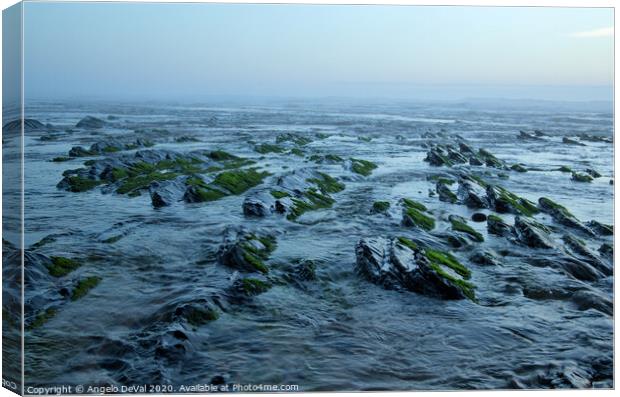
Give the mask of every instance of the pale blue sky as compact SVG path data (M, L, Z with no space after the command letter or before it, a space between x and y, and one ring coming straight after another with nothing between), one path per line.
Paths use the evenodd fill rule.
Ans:
M213 95L258 96L345 96L444 97L449 99L482 96L548 98L554 96L574 100L611 99L613 76L613 38L609 31L613 24L613 10L606 9L360 6L92 3L26 3L24 19L26 98L52 98L81 97L115 99L191 100Z

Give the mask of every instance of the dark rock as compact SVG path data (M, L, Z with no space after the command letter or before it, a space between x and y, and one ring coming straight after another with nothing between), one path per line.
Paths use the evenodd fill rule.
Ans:
M555 244L549 235L549 230L543 225L532 220L517 216L515 219L515 223L514 227L518 240L528 246L534 248L540 248L547 249L554 248Z
M25 132L44 131L49 130L47 126L35 119L29 119L27 118L23 120L24 133ZM3 125L2 130L8 132L12 132L21 131L22 127L22 119L10 121Z
M430 165L437 166L447 166L449 167L453 165L453 161L448 157L448 153L445 152L443 148L439 146L435 146L430 149L427 153L427 157L423 160L429 162Z
M455 203L458 201L457 195L444 183L440 181L439 180L436 184L436 190L439 197L439 200L444 202Z
M603 243L599 248L598 250L601 255L613 260L613 245L612 245L608 243Z
M459 149L461 153L468 155L475 155L475 151L468 145L462 142L460 142L459 145Z
M593 178L588 174L583 173L573 172L571 178L573 180L577 182L582 182L587 183L592 182Z
M253 195L249 196L245 198L242 206L244 215L249 216L264 217L269 215L275 211L275 203L276 199L268 193L264 192L258 192Z
M563 240L566 245L572 253L578 257L582 260L588 263L603 274L608 276L613 274L613 268L605 263L592 251L587 247L583 241L581 241L574 236L569 234L563 236Z
M479 157L474 156L471 156L469 160L470 165L475 166L481 166L485 164L478 158Z
M594 220L587 222L586 225L588 227L598 235L601 236L610 236L614 234L613 226L604 224Z
M491 251L486 251L478 251L473 254L470 258L471 261L480 265L487 266L503 266L496 254Z
M587 146L584 144L567 137L563 137L562 142L562 143L572 145L583 146Z
M253 272L268 273L268 268L264 262L276 248L276 241L273 236L250 233L243 230L235 230L231 229L226 232L223 245L219 248L218 255L219 261L224 265L245 272Z
M473 222L485 222L487 219L487 215L483 213L474 213L471 218Z
M92 129L98 129L102 128L106 125L105 121L92 116L86 116L77 123L76 126L77 128Z
M613 302L607 298L600 294L590 290L581 290L574 293L571 297L571 299L576 305L579 310L587 310L592 309L597 310L612 317L613 313Z
M495 157L493 154L488 151L484 149L479 149L478 154L478 156L484 159L486 166L501 169L505 169L507 168L504 162Z
M497 235L502 236L510 236L514 234L514 228L510 225L504 222L504 220L498 216L492 214L487 217L487 227L488 233Z
M534 141L544 140L541 138L543 135L536 134L536 132L533 134L520 130L519 133L519 135L517 135L517 138L523 140L536 140Z
M598 178L602 177L602 175L594 169L589 168L585 170L585 172L594 178Z
M160 207L169 206L177 202L182 200L185 192L186 191L185 178L175 179L177 180L155 181L149 187L149 191L153 206L157 208Z
M470 208L478 209L483 208L489 208L489 203L486 197L486 190L476 182L468 178L463 178L459 180L459 186L457 192L457 196L460 202Z

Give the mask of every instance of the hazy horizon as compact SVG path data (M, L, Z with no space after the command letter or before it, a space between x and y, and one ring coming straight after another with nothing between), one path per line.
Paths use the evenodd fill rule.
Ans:
M347 98L390 98L410 100L460 100L471 98L533 99L563 101L611 101L613 96L613 9L571 8L294 5L118 3L36 3L24 4L24 47L25 95L27 100L68 99L194 101L214 96L300 98L342 97Z

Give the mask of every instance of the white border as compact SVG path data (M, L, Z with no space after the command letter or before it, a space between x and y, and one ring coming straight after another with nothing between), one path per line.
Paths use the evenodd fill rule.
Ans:
M585 8L598 7L616 8L616 0L520 0L425 0L377 0L373 1L365 0L308 0L304 1L296 0L283 1L271 0L230 0L208 1L194 1L172 0L164 1L132 0L136 2L201 3L233 3L328 4L369 4L392 5L478 6L527 7L581 7ZM492 397L508 394L512 396L540 396L544 393L554 393L554 395L563 395L580 396L592 393L603 396L615 394L613 390L559 390L557 391L489 391L437 392L389 392L391 394L426 397L431 396L441 396L468 395L479 392ZM618 66L614 58L614 115L618 115L618 100L615 88L615 77L618 71ZM13 0L0 0L2 10L18 2ZM618 340L618 334L614 333L614 362L616 363ZM16 395L5 389L0 387L0 397ZM614 210L619 202L616 184L614 187ZM249 396L276 396L276 394L258 393L247 394ZM64 2L103 2L95 0L65 0ZM354 397L360 393L338 393L339 396ZM620 164L620 159L615 156L614 161L614 172ZM615 247L614 263L618 263L620 255ZM24 99L23 92L24 83L22 74L22 119L24 110L23 103ZM618 298L618 286L614 281L614 298ZM617 366L614 370L614 381L619 382ZM614 139L614 155L620 145L616 139ZM326 396L337 393L310 393L319 396ZM614 52L617 53L618 41L614 40ZM616 117L614 117L614 137L616 129ZM108 0L107 2L124 2L121 0ZM23 12L22 8L22 38L23 36ZM2 78L0 72L0 90L2 86ZM377 395L384 395L388 392L378 392ZM22 178L24 169L23 158L22 159ZM22 202L22 229L23 227L23 206ZM0 19L0 43L1 39L1 17ZM614 332L616 328L616 319L614 319ZM28 0L25 2L35 2L39 0ZM614 12L614 26L617 17ZM2 209L0 196L0 217ZM0 97L0 112L2 107L2 102ZM0 175L2 170L2 165L0 161ZM24 187L24 180L22 179L22 188ZM23 334L23 320L22 322L22 336ZM24 363L22 359L22 373ZM23 133L22 135L22 148L23 146ZM0 63L2 57L0 51ZM0 158L2 152L0 147ZM615 304L618 299L614 299Z

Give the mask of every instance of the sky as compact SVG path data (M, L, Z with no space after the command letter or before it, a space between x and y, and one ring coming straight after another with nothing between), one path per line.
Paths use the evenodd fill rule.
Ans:
M613 79L613 10L601 8L364 6L116 3L33 3L24 5L24 66L26 99L96 99L195 100L209 96L410 98L415 99L455 99L479 97L585 100L611 100Z

